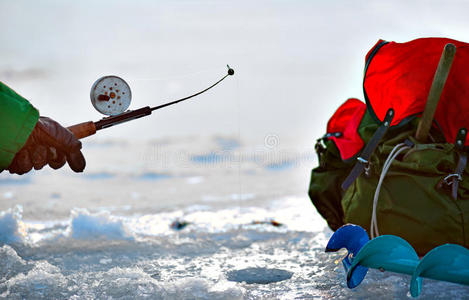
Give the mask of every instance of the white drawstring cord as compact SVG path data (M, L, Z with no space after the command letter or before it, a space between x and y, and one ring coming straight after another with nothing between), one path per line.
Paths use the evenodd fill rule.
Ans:
M371 238L379 236L378 226L376 214L376 209L382 183L394 159L403 151L411 148L404 143L401 143L396 145L388 156L384 164L375 193L373 201L373 208L370 229Z

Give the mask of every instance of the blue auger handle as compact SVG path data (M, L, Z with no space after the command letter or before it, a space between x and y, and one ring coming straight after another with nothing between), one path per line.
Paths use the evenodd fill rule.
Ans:
M335 252L345 247L349 253L342 261L344 267L347 273L351 267L353 257L355 257L363 246L369 241L368 235L364 229L357 225L349 224L341 227L333 234L328 243L325 250L327 252ZM354 269L354 276L347 280L347 285L349 288L353 288L359 285L367 274L368 268L363 266L356 266Z
M342 261L347 274L347 287L352 288L358 286L364 278L367 272L368 268L374 268L383 271L388 271L407 274L412 276L410 290L412 296L416 297L421 293L422 279L424 277L444 281L469 285L469 250L459 245L448 244L437 247L432 250L420 260L415 251L409 243L403 239L399 237L391 235L384 235L376 238L370 241L364 229L359 226L349 224L341 227L331 237L326 248L326 252L337 251L342 248L346 248L350 254Z

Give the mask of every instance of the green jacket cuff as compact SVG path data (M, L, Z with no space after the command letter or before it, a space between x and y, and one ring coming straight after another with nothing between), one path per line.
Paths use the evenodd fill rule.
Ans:
M17 152L23 147L34 128L39 118L39 112L28 101L0 82L0 171L6 169L11 163Z

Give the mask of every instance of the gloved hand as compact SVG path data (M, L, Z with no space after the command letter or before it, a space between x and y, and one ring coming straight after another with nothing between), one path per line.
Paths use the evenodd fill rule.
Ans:
M67 162L72 170L76 172L82 172L86 164L84 156L80 150L82 146L80 141L75 137L71 131L63 127L55 121L46 117L40 117L36 125L22 149L16 154L8 169L10 173L23 174L29 172L33 167L37 170L42 169L47 163L54 169L61 168Z

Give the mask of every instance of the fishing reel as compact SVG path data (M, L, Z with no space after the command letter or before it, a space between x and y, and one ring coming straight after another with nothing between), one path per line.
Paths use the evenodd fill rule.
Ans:
M127 110L130 106L132 95L130 87L122 78L113 75L101 77L93 84L90 93L90 97L93 107L99 112L108 116L96 122L90 121L74 125L67 128L79 139L95 134L97 130L99 130L146 116L151 115L153 111L184 101L197 96L207 91L215 86L229 76L234 75L234 70L227 65L228 71L226 75L216 82L207 88L199 92L189 96L154 107L147 106L134 110Z
M121 77L113 76L105 76L98 79L92 86L90 94L91 103L96 110L101 113L108 116L115 116L121 114L127 110L130 105L132 96L130 86Z

